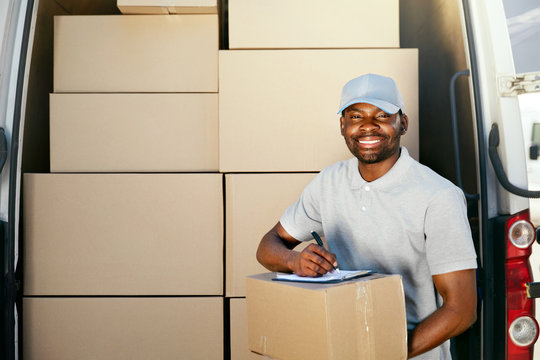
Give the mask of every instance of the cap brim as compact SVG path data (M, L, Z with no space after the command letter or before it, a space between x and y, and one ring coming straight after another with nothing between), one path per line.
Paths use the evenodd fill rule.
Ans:
M341 106L337 114L340 114L343 110L352 105L358 103L367 103L376 106L388 114L393 114L397 113L400 109L400 107L383 100L368 98L356 98L351 100L345 104Z

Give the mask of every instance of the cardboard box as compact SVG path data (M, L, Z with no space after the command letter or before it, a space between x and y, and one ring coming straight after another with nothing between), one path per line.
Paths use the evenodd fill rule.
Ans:
M418 131L418 49L348 49L344 50L240 50L220 51L220 81L219 108L220 130L220 172L241 172L318 171L332 163L352 157L340 133L338 110L342 87L350 80L365 73L377 73L392 77L399 87L404 98L406 112L409 117L409 130L402 138L402 144L406 146L412 157L419 159Z
M134 16L55 16L54 43L54 92L218 92L218 15L180 15L170 16L148 15Z
M289 360L317 359L321 360L364 359L407 359L407 339L405 302L401 277L397 275L381 275L377 274L336 284L297 283L272 281L273 273L267 273L248 277L247 282L247 300L249 349L274 359Z
M230 298L230 338L231 360L262 360L263 356L250 351L248 345L247 313L245 298Z
M25 174L24 182L25 295L223 295L223 213L222 174Z
M218 94L50 94L50 156L51 172L193 172L218 171Z
M225 174L226 193L226 296L245 296L245 276L260 273L267 270L256 261L256 250L261 239L277 222L287 207L297 200L305 186L316 176L312 173L289 174ZM302 249L304 245L297 248Z
M399 0L380 0L376 1L362 0L312 0L308 2L301 0L228 0L229 42L230 49L249 49L264 48L268 49L287 48L399 48ZM380 22L383 16L384 25Z
M75 359L82 360L105 359L127 360L146 359L160 359L223 360L223 297L206 297L204 298L24 298L23 303L24 308L23 329L24 342L23 351L24 359L54 360Z
M218 11L217 0L117 0L117 6L123 14L189 14L212 13L217 13Z

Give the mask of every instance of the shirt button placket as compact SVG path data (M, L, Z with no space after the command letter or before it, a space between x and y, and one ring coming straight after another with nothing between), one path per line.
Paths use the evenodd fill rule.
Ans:
M370 185L364 185L363 187L364 193L365 193L363 197L365 201L364 200L364 205L362 205L361 210L364 212L366 212L368 208L371 203L371 197L369 193L370 193L371 189Z

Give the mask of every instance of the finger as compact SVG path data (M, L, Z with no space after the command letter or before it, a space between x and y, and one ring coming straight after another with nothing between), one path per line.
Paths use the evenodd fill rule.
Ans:
M317 263L322 266L329 270L333 270L338 264L337 262L336 255L328 251L324 248L319 246L314 246L312 250L312 251L317 254L320 258L324 259L324 263L318 262ZM325 264L327 263L328 265Z
M305 268L301 273L297 273L298 276L313 277L319 277L324 275L317 272L307 268Z
M323 275L318 272L317 273L318 266L312 262L308 259L304 259L300 264L299 268L298 269L295 273L300 276L306 276L315 277Z
M314 277L320 275L316 271L312 270L313 266L312 267L313 262L309 259L313 256L317 256L310 251L306 251L305 249L301 252L291 252L291 256L293 259L291 261L293 272L299 276L309 276Z
M334 270L333 266L324 258L319 255L315 252L311 250L306 250L303 254L301 258L301 263L302 267L306 271L310 270L318 275L323 275Z
M323 275L328 272L332 270L332 266L323 258L313 251L313 248L308 247L301 252L299 258L298 264L299 266L296 273L302 276L318 276Z

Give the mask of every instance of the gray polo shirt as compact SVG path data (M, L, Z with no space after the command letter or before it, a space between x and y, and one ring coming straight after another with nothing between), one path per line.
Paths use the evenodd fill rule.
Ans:
M311 240L310 230L314 230L325 236L330 251L336 254L340 268L348 270L359 269L369 269L376 272L402 275L406 301L408 329L412 329L437 309L438 302L431 275L478 267L466 212L466 203L462 190L430 169L411 158L406 148L401 146L401 155L397 162L383 177L368 183L361 176L358 169L358 160L354 158L334 164L322 170L303 191L299 199L286 210L280 221L285 230L294 238L301 241ZM414 359L450 359L449 341L441 346Z

